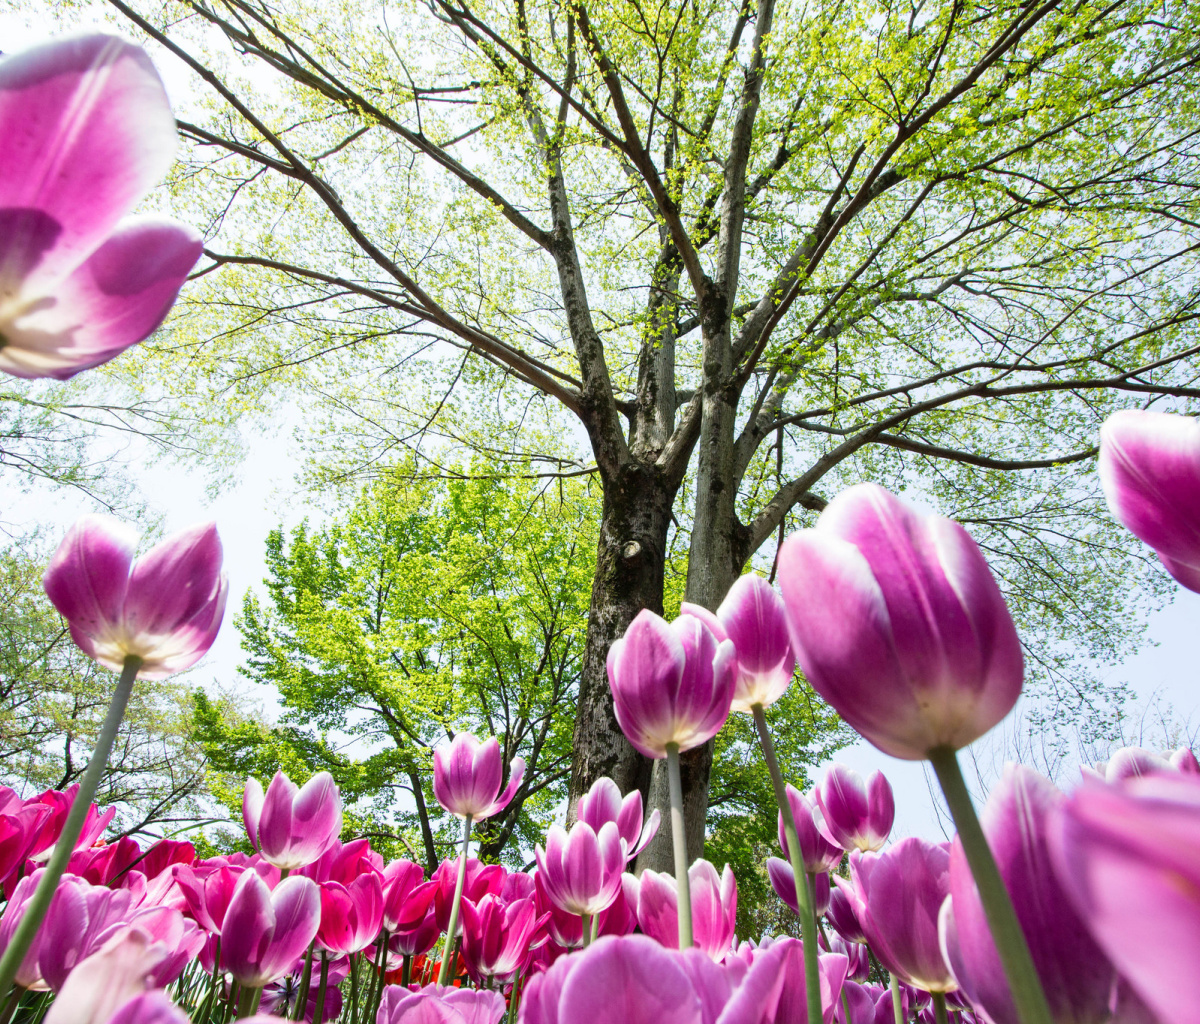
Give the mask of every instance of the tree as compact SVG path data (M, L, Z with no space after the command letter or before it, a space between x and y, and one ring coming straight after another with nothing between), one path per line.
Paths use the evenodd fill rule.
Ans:
M81 779L110 702L116 676L81 653L72 642L67 625L42 593L41 578L49 555L34 537L0 550L0 765L0 781L27 794L46 789L64 789ZM136 685L97 796L99 803L119 807L114 829L125 834L169 832L207 818L206 762L200 746L191 739L189 688L178 680Z
M301 777L325 768L333 773L350 805L357 834L389 835L432 870L458 839L458 824L438 808L432 793L432 748L462 728L500 738L505 764L518 754L526 760L524 780L508 809L478 826L482 857L526 860L565 799L570 765L571 724L584 636L589 554L595 543L595 518L587 480L554 487L532 480L473 479L436 483L415 481L397 470L366 488L346 514L316 529L305 523L287 535L274 530L268 538L268 602L247 594L242 615L247 678L277 686L284 706L279 730L226 727L217 715L201 713L202 734L218 768L265 775L279 767Z
M259 0L109 0L112 7L198 75L207 93L179 117L191 148L175 185L179 210L207 228L208 257L166 349L144 348L144 372L188 384L206 375L240 407L256 395L268 409L288 383L348 437L359 470L408 447L437 462L444 442L545 458L549 470L573 471L580 458L563 419L578 423L604 494L574 740L571 799L604 773L627 789L665 790L616 728L604 672L606 650L642 606L661 611L669 550L685 538L688 599L712 607L755 554L769 564L774 541L848 482L866 477L905 487L971 526L1002 578L1055 711L1094 704L1095 686L1066 640L1095 657L1117 657L1136 635L1135 610L1162 585L1100 514L1092 468L1097 423L1117 406L1200 397L1194 377L1198 7L1178 0L893 3L682 0L589 5L582 0L301 3L284 13ZM684 761L690 850L702 849L711 746ZM464 352L455 368L421 356L435 341ZM483 431L471 427L485 396L501 396Z

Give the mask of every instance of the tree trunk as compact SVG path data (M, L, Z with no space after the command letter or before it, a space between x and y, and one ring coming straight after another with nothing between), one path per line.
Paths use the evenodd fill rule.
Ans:
M612 642L622 636L635 615L644 607L662 615L666 542L674 491L653 467L631 461L613 480L604 480L603 510L573 740L574 754L569 794L568 822L573 820L576 802L600 776L612 778L624 794L636 789L648 796L651 763L628 743L617 724L606 669L607 654Z

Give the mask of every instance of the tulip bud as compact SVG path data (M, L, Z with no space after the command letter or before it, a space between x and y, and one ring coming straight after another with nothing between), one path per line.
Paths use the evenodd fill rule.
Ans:
M317 884L302 876L291 876L280 883L272 892L254 871L244 871L240 876L223 921L221 933L221 965L244 986L262 987L288 972L314 939L321 919L321 899Z
M317 773L302 787L297 787L283 772L277 772L264 795L261 785L256 779L247 779L243 796L243 821L250 840L268 862L282 869L294 870L313 863L331 846L337 842L342 826L342 804L338 788L328 772Z
M615 822L620 836L626 846L626 861L632 861L643 848L653 839L660 825L661 815L658 809L654 809L643 825L643 806L641 792L634 790L622 798L617 784L605 776L595 781L587 793L579 798L576 809L577 820L587 822L597 834L608 821Z
M832 842L818 829L814 815L816 807L812 799L789 784L786 788L787 797L796 827L800 846L800 855L805 871L811 873L827 872L841 861L843 850ZM782 814L778 814L777 821L779 842L785 856L790 856Z
M546 893L555 904L568 913L594 915L611 905L620 893L623 871L626 861L625 849L614 822L605 823L598 835L587 822L577 821L568 833L556 824L548 829L545 852L540 845L535 846L535 857Z
M882 848L891 830L895 814L894 798L890 784L880 771L874 772L866 784L858 773L842 764L834 763L828 770L814 794L820 813L818 824L832 841L844 849L856 848L862 851L876 851Z
M645 608L634 619L623 637L612 643L606 665L618 723L629 742L645 756L657 759L665 758L668 746L674 744L682 752L703 744L720 730L728 715L736 678L736 662L733 644L727 640L719 643L699 620L686 614L670 624Z
M138 675L145 679L160 679L191 667L206 653L215 639L224 614L228 586L222 567L222 546L213 523L195 526L168 537L135 562L132 558L138 534L114 519L92 515L78 520L58 547L42 580L48 597L69 624L72 639L83 652L106 667L120 672L127 656L141 659Z
M1021 692L1024 659L1012 619L984 558L964 528L948 519L921 515L878 486L861 483L839 494L822 513L815 527L789 536L779 554L779 574L794 652L811 685L859 733L884 752L903 759L925 759L932 750L959 749L985 733L1009 712Z
M718 962L731 950L736 923L737 901L736 879L727 864L719 879L713 865L702 858L690 866L688 873L693 919L694 945ZM674 877L647 869L641 874L638 907L638 920L642 931L668 948L678 949L678 891Z
M440 805L450 813L477 821L498 814L512 801L522 781L525 765L524 760L518 756L511 761L508 785L501 795L502 765L499 743L495 736L482 743L470 733L459 732L450 743L438 747L434 752L434 794Z

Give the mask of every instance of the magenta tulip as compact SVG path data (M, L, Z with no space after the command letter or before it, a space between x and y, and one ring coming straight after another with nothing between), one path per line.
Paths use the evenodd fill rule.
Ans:
M67 817L79 791L80 786L77 782L63 791L48 790L26 802L27 806L43 806L49 808L50 813L43 821L29 851L30 858L39 863L46 861L58 841ZM102 812L94 803L89 805L79 836L74 845L75 849L86 849L94 844L114 818L117 808L111 807Z
M657 759L666 757L669 744L683 752L704 743L719 731L728 715L736 678L736 658L733 644L727 640L718 642L706 626L693 616L684 615L670 624L645 608L633 619L624 636L613 643L608 653L607 667L617 720L628 741L645 756Z
M935 845L918 838L906 838L880 853L851 853L850 864L857 900L854 908L872 951L884 966L910 984L927 991L949 992L958 987L941 953L938 931L938 917L941 906L949 891L949 853L945 846Z
M535 876L535 894L539 911L546 916L545 927L552 942L566 949L579 947L583 944L582 917L578 914L566 911L552 901L545 889L543 873L539 872ZM610 906L599 913L596 920L598 935L626 935L637 928L637 909L640 887L639 879L627 872L621 876L621 885L617 896Z
M605 823L598 835L586 821L576 821L569 832L554 824L548 829L545 852L540 845L535 846L535 858L546 893L557 906L572 914L595 915L612 904L620 892L622 876L626 860L626 852L615 822Z
M506 872L502 865L485 865L475 857L467 857L463 897L477 904L488 893L498 894L503 886ZM454 892L458 876L459 865L457 860L444 860L430 879L438 885L434 898L434 904L439 930L444 932L448 929Z
M1111 511L1124 526L1153 549L1170 574L1187 589L1200 590L1200 520L1195 513L1200 499L1200 423L1190 417L1143 410L1124 410L1111 415L1100 429L1099 477Z
M547 971L530 979L522 1001L521 1024L671 1024L707 1024L702 1014L702 1003L687 972L680 964L679 956L647 936L603 937L580 953L558 959Z
M424 918L412 926L400 928L392 934L389 940L389 948L393 954L400 956L414 956L430 952L444 928L439 926L436 911L431 907Z
M611 821L616 823L620 837L625 841L627 861L633 860L642 849L653 839L660 825L661 816L658 809L654 809L643 825L643 803L640 791L634 790L622 798L617 784L605 776L595 781L588 792L579 798L576 808L577 820L586 822L598 834L605 823Z
M228 585L222 569L222 547L213 524L193 526L166 539L134 562L133 554L138 534L116 520L100 516L86 516L75 523L58 548L42 580L48 597L69 624L72 639L85 653L106 667L120 672L127 656L141 659L138 675L149 680L163 678L193 666L213 644L223 617Z
M425 881L422 866L410 861L398 860L387 865L383 873L384 903L382 925L390 932L412 929L424 920L432 903L437 890L437 882Z
M980 821L1009 894L1056 1024L1104 1024L1110 1016L1109 999L1117 978L1110 962L1089 935L1053 870L1047 835L1048 824L1064 797L1050 781L1027 768L1010 764L990 796ZM996 1024L1018 1024L1019 1019L975 885L960 844L955 841L950 856L950 899L941 910L941 941L943 953L957 981L971 1001Z
M834 843L846 850L876 851L882 848L890 833L895 814L894 798L891 786L880 771L875 771L865 783L860 774L840 763L833 763L813 793L820 812L818 825Z
M1063 803L1049 833L1057 875L1089 931L1119 971L1160 1020L1188 1024L1200 1021L1200 974L1194 968L1200 952L1200 777L1173 773L1128 779L1112 786L1085 782Z
M713 865L702 858L691 865L688 872L693 918L694 945L714 960L722 960L731 950L735 931L737 910L737 891L736 880L728 864L719 878ZM679 945L678 929L677 886L674 877L647 869L641 874L638 904L638 920L642 931L668 948L677 949Z
M161 323L203 249L199 232L176 222L155 216L125 217L172 164L176 141L175 124L163 86L145 52L114 36L90 35L58 40L6 57L0 65L0 136L6 141L0 152L0 368L17 376L66 378L108 360L149 335Z
M505 999L500 992L435 986L427 986L415 992L393 985L384 989L375 1024L499 1024L506 1011Z
M338 954L351 954L360 952L374 942L380 931L383 914L383 892L380 875L374 872L367 872L346 885L332 881L320 883L320 925L316 935L319 948Z
M302 876L292 876L281 882L272 892L254 871L244 871L240 876L224 918L221 933L221 965L244 987L262 987L288 972L314 939L321 919L321 897L317 884Z
M247 779L243 796L243 821L250 840L268 862L282 869L293 870L312 863L338 840L342 824L342 804L339 791L328 771L317 773L300 789L283 772L277 772L264 795L261 785L256 779Z
M364 873L371 872L382 875L384 868L384 858L371 848L367 838L360 838L344 844L336 838L316 860L298 869L299 873L311 878L316 882L334 881L347 885Z
M490 817L505 809L516 795L522 781L525 765L523 758L515 757L510 764L509 781L504 793L500 793L502 778L502 758L498 740L494 736L482 743L470 733L459 732L450 743L439 747L434 752L434 794L440 805L454 815L476 821Z
M802 944L794 938L783 938L765 942L755 954L749 970L744 979L734 992L718 1020L720 1024L790 1024L807 1020L805 961ZM817 966L822 1024L831 1024L846 976L848 962L843 955L826 954L818 957Z
M793 648L809 682L858 733L888 754L905 759L925 759L932 750L959 749L985 733L1009 712L1021 692L1024 659L1012 619L984 558L964 528L948 519L921 515L880 487L861 483L842 492L823 511L815 528L797 532L785 541L779 557L779 573Z
M731 710L750 714L754 705L770 706L784 694L793 679L795 662L790 643L783 601L766 580L753 573L738 577L714 615L701 607L685 603L681 605L681 614L693 615L705 622L718 640L730 639L736 648L737 676Z
M769 857L766 862L768 878L775 892L786 905L797 915L801 914L792 866L788 861L775 857ZM812 912L818 916L824 914L829 908L831 894L830 875L826 872L812 873Z
M462 903L463 929L462 953L471 977L481 984L484 979L495 979L504 984L509 983L526 965L531 948L545 941L544 925L548 915L538 915L535 898L529 897L505 903L495 896L488 894L476 905L467 900Z
M817 806L813 799L789 784L786 788L787 797L792 813L800 845L800 855L805 871L811 873L827 872L841 861L843 850L819 830L814 815ZM785 856L789 856L789 851L782 814L778 814L777 821L779 842Z
M850 881L834 875L829 905L826 912L828 919L834 930L849 943L865 944L867 941L857 917L855 906L859 899Z

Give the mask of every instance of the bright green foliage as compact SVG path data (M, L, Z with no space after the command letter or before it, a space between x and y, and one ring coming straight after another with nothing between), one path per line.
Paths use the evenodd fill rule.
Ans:
M213 714L204 714L205 740L220 770L268 777L278 767L299 779L323 768L333 772L347 801L347 832L383 839L429 865L448 853L458 826L433 802L431 749L460 729L499 737L506 763L519 754L527 761L525 781L510 810L477 828L483 856L524 863L551 820L561 816L570 761L570 736L596 540L593 500L587 483L492 478L477 466L478 477L444 482L415 481L403 472L388 473L365 489L346 515L318 527L305 523L287 535L275 530L268 539L267 601L248 594L240 622L248 657L243 674L278 688L283 703L279 727L272 731L251 724L229 729Z
M34 537L0 550L0 781L27 795L49 788L62 789L80 780L91 755L92 745L107 711L117 675L97 665L74 646L65 623L42 592L41 579L50 553ZM188 687L179 680L137 684L97 795L100 805L117 804L119 808L114 830L168 833L206 817L205 757L199 745L192 739Z

